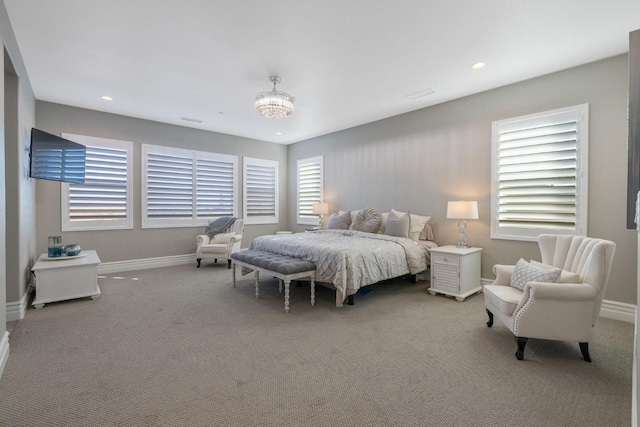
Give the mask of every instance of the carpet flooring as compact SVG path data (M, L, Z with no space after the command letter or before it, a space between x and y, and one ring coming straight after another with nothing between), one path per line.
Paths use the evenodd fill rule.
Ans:
M600 318L590 349L593 363L583 361L577 343L529 340L523 361L515 360L515 339L499 321L488 329L482 295L475 295L462 302L426 293L428 282L390 281L371 286L370 295L357 297L355 306L334 307L335 291L318 285L315 308L310 306L308 284L291 288L290 312L286 315L276 280L263 277L260 300L255 297L252 275L243 276L234 289L226 264L204 264L200 269L187 265L115 274L100 278L102 297L47 304L42 310L31 309L13 328L10 338L10 356L0 382L0 426L514 426L628 426L631 422L633 324Z

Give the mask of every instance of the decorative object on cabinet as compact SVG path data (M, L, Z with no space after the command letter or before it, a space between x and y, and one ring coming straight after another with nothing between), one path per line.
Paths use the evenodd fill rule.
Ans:
M562 269L556 282L528 281L522 290L515 287L512 279L516 267L511 265L496 265L492 268L497 277L493 284L484 286L483 290L486 310L489 317L487 324L491 328L495 315L514 335L517 342L516 358L522 360L526 343L529 338L564 341L578 341L585 362L591 362L588 350L588 341L592 338L599 315L614 256L616 245L611 241L580 236L570 236L543 234L537 237L543 264L530 263L538 268L542 265L549 269Z
M450 245L430 249L431 257L431 287L427 289L432 296L438 293L454 297L457 301L462 302L466 298L471 295L482 291L481 280L481 248L462 248Z
M457 247L462 248L467 248L468 246L466 239L466 225L467 227L466 219L479 219L478 210L476 201L449 201L447 209L447 219L458 219L458 240Z

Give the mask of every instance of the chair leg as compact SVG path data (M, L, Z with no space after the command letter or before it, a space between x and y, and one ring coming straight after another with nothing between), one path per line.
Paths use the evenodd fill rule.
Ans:
M489 319L487 323L488 328L489 327L492 327L493 323L493 313L491 313L487 308L486 311L488 315Z
M516 337L517 345L516 358L519 360L523 360L524 353L524 349L527 342L528 338L524 337Z
M585 361L587 362L591 362L591 359L589 353L588 346L588 342L581 342L579 343L580 349L581 351Z
M201 260L201 258L197 258L197 268L200 268Z
M229 259L228 262L228 269L232 268L231 267L231 259Z

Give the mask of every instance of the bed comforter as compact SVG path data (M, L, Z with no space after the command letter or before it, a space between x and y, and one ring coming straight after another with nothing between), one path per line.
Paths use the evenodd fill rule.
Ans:
M349 230L321 230L311 232L291 234L261 236L255 239L249 249L275 253L295 257L316 263L316 281L333 285L336 290L336 306L341 307L346 297L356 293L359 288L381 281L409 274L416 274L426 270L429 262L429 254L426 246L411 239Z

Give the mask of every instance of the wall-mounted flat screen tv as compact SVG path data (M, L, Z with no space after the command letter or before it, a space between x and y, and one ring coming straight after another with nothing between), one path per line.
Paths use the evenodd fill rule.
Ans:
M32 128L31 134L30 157L30 171L29 176L33 178L74 183L84 184L85 178L85 170L86 146L37 129Z

